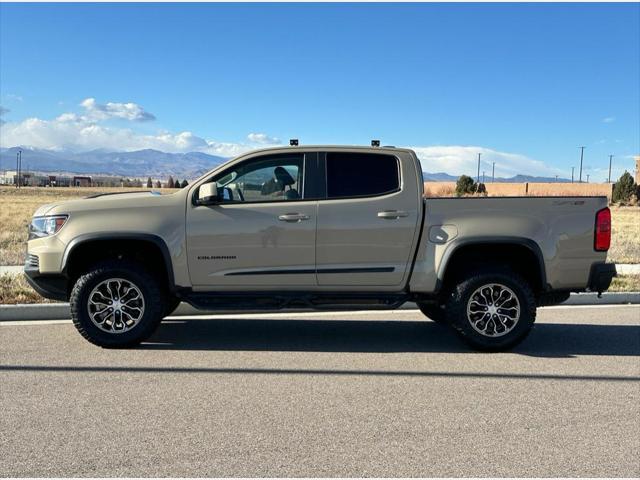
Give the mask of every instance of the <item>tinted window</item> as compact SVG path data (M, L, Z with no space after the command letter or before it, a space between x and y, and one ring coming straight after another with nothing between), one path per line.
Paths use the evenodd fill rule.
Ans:
M380 195L398 190L399 186L399 172L397 159L393 156L377 154L349 153L328 153L326 162L327 178L327 192L329 198L351 197Z
M303 160L301 155L286 155L288 156L260 158L243 163L216 176L213 180L217 182L219 188L223 188L224 201L243 202L283 201L300 199L302 194Z

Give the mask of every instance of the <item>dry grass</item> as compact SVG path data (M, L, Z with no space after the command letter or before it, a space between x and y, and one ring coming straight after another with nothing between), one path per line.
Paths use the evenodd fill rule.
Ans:
M619 276L614 278L612 283L608 291L613 292L640 292L640 275L627 275L623 276Z
M27 236L27 227L34 212L40 205L84 197L98 193L129 191L152 190L144 188L51 188L26 187L19 189L2 186L0 190L0 265L23 265ZM165 190L165 192L175 192L176 190ZM158 191L164 191L161 189L152 189Z
M609 262L618 263L640 263L640 207L619 207L611 206L612 218L612 237L611 246L607 258Z
M604 183L504 183L486 183L487 195L492 196L595 196L599 195L606 196L610 199L611 197L613 185ZM447 197L455 195L455 182L424 182L425 196L430 197Z
M45 303L52 303L52 301L41 297L26 281L23 275L15 274L4 274L0 276L0 304L22 304Z
M25 244L27 237L27 226L34 211L41 205L85 196L101 192L129 191L142 190L138 188L26 188L18 190L13 187L0 187L0 265L21 265L24 261ZM640 207L612 207L613 225L612 246L608 256L609 261L617 263L640 263ZM429 182L425 184L428 196L453 196L455 188L455 184L451 182ZM176 190L164 190L164 192L173 192Z

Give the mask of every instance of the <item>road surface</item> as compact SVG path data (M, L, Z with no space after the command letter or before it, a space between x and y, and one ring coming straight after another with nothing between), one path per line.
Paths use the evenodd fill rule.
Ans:
M539 310L539 320L531 336L512 353L482 354L467 350L450 331L424 319L418 311L250 315L166 319L152 341L134 350L105 350L90 345L79 336L68 321L0 323L0 471L3 476L603 476L640 476L640 306L554 307Z

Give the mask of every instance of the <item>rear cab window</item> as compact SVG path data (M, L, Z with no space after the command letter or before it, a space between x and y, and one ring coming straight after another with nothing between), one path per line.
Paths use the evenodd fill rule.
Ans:
M340 152L327 152L326 158L327 199L379 196L399 191L400 185L399 163L396 156L381 154Z

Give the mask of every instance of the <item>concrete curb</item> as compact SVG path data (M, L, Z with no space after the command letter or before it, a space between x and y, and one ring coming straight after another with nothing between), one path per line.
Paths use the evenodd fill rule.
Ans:
M57 320L70 318L68 303L55 303L53 304L31 304L9 305L0 305L0 321L41 320ZM571 306L588 305L611 305L640 304L640 292L617 292L613 293L603 293L601 299L594 293L583 293L573 294L563 305ZM198 310L185 303L181 303L171 316L184 316L209 315L231 313L239 313L236 311L206 311ZM400 309L417 309L416 304L411 302L403 305ZM265 313L258 311L244 311L241 313Z

